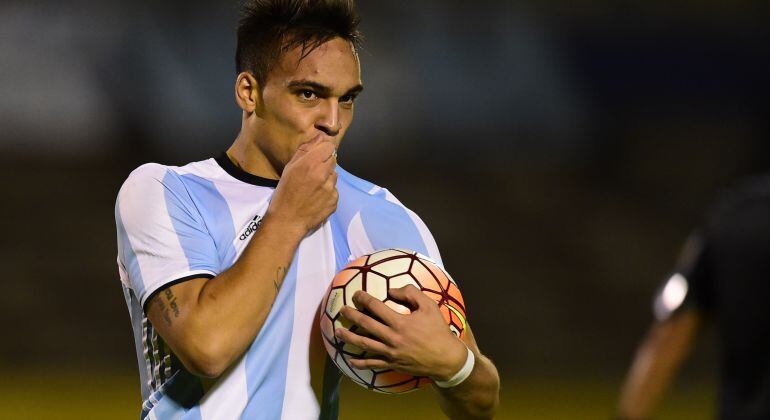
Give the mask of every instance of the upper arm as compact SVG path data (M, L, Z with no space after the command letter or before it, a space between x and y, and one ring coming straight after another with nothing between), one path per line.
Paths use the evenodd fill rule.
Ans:
M179 176L161 165L144 165L132 173L119 192L115 210L118 241L118 258L122 268L121 273L122 281L131 288L145 309L149 299L170 284L194 278L213 277L218 273L219 265L215 243L190 198Z
M209 280L205 278L195 278L178 283L169 285L162 288L147 301L145 312L149 320L159 333L174 350L179 350L187 340L187 331L185 327L185 322L196 304L204 285ZM175 351L179 356L183 352Z

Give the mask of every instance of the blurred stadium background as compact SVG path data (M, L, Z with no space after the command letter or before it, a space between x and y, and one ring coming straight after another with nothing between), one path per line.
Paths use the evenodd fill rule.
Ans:
M767 97L770 92L770 36L761 2L632 1L618 2L420 0L412 2L360 2L366 41L362 59L366 90L339 158L344 167L389 189L424 218L436 237L448 268L461 285L480 347L496 361L503 379L502 419L608 418L613 411L617 390L635 346L651 321L650 297L670 268L687 233L700 222L714 196L740 176L769 168ZM235 2L173 1L5 1L0 6L0 161L3 234L0 238L4 291L0 297L0 320L7 327L0 353L0 418L137 418L139 391L129 320L117 278L113 206L118 187L133 168L146 161L179 164L216 155L229 145L239 129L240 115L232 99ZM713 412L713 334L707 334L664 404L662 419L708 418ZM398 399L376 395L345 385L341 418L439 418L429 390ZM366 409L384 404L375 414Z

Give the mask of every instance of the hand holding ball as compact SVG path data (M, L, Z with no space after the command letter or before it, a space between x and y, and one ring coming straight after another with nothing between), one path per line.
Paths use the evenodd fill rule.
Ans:
M362 336L380 341L380 339L344 317L340 311L345 306L356 308L352 298L355 292L361 289L397 313L404 315L412 313L409 307L389 295L388 290L413 285L436 303L448 329L458 337L462 338L466 328L465 306L460 292L452 278L430 259L412 251L388 249L359 258L349 264L336 275L322 304L320 323L325 346L332 360L345 375L360 385L379 392L394 394L408 392L432 382L428 377L405 374L392 369L357 369L350 362L355 359L374 359L381 358L374 349L364 349L338 339L334 333L335 329L342 328ZM376 319L372 314L366 314Z

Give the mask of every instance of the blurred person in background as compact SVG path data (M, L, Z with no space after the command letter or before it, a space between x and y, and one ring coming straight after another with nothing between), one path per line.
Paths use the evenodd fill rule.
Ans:
M238 31L236 101L243 112L241 131L230 148L219 157L176 167L148 163L133 171L120 190L116 205L120 276L133 325L142 386L142 418L222 419L229 418L270 419L337 419L340 373L325 353L317 327L317 310L333 275L351 260L384 248L406 248L420 251L440 262L439 250L425 224L386 190L347 173L336 165L337 149L352 120L355 98L363 89L357 52L359 19L352 0L258 0L246 2ZM357 308L344 307L340 313L372 334L371 338L338 329L338 338L367 350L373 357L350 362L358 369L391 370L433 378L442 410L453 418L492 418L498 403L499 381L496 368L479 350L470 328L462 341L450 332L435 303L413 286L389 290L390 296L416 309L411 315L400 315L364 291L352 296Z
M749 420L770 419L770 176L751 178L725 194L717 204L704 227L692 235L684 249L673 275L665 282L654 301L655 322L639 347L621 391L618 418L626 420L648 419L654 416L661 397L683 362L687 359L697 333L710 324L717 326L719 358L718 418L728 420Z

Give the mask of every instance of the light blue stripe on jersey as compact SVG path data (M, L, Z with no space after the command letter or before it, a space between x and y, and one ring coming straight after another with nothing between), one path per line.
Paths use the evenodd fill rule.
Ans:
M337 166L336 171L338 174L338 179L344 180L347 183L354 187L358 190L362 192L367 193L371 191L377 187L376 185L370 182L357 177L339 166Z
M128 275L132 279L131 286L136 288L135 293L136 296L143 296L146 290L137 257L131 244L127 233L124 226L120 212L120 204L118 200L115 209L115 215L118 234L119 248L122 254L121 260L123 261Z
M188 260L189 271L205 270L217 273L221 271L221 260L215 240L212 236L229 235L232 241L234 233L230 211L225 200L210 181L192 176L183 178L169 169L163 179L165 200L168 214L183 251ZM220 224L212 229L206 227L204 220L216 220ZM212 219L207 219L204 212L209 209L214 212ZM208 200L204 206L200 201L199 194Z
M336 170L338 174L337 188L339 193L339 199L337 208L331 219L338 221L340 226L343 230L344 235L340 238L347 242L346 233L351 221L360 210L372 197L368 192L375 188L375 185L356 177L338 166Z
M269 315L256 339L249 348L246 357L247 388L249 399L242 416L243 419L264 419L268 420L281 418L282 409L286 384L286 378L291 338L293 331L295 297L297 277L297 267L299 255L297 253L285 277L279 293ZM302 263L313 263L311 260Z
M373 201L362 209L360 213L363 227L374 249L378 250L390 248L403 248L415 251L427 256L429 253L416 225L403 207L388 201L384 197L380 200Z
M374 184L359 178L337 166L338 178L338 187L340 198L337 209L333 217L343 229L343 236L334 240L341 239L347 246L347 230L356 214L360 214L363 227L374 250L378 250L390 248L401 248L413 250L425 255L430 255L417 227L404 207L387 200L386 195L386 190L377 188Z
M207 224L207 228L214 239L220 261L220 268L217 272L224 271L236 257L236 250L231 245L235 238L236 232L230 208L226 200L212 181L190 174L184 174L182 179L190 193L193 202Z

